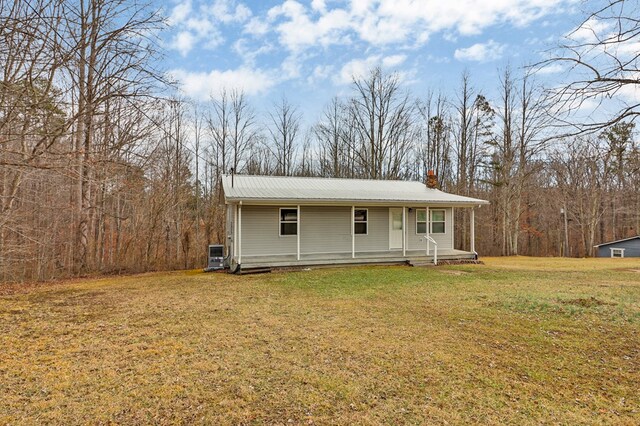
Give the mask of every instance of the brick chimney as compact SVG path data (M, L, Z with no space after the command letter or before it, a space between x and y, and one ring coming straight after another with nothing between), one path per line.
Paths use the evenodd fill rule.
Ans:
M433 170L428 170L427 175L426 186L431 189L437 189L438 185L437 177Z

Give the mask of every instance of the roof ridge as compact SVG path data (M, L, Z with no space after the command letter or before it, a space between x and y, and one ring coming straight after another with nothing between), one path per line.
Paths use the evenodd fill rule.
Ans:
M630 240L638 238L640 238L640 235L636 235L636 236L629 237L612 241L606 242L596 245L593 246L596 247L600 247L598 246L608 245L616 243Z
M358 178L344 178L332 177L310 176L293 176L271 175L253 175L239 174L235 173L233 177L253 177L258 178L299 179L306 179L329 180L343 180L354 181L377 182L392 182L413 183L417 183L423 185L425 183L418 181L413 180L393 179L380 179ZM231 177L231 174L224 174L223 177Z

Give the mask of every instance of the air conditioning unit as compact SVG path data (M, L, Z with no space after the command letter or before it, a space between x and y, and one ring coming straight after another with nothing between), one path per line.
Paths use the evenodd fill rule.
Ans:
M224 269L224 246L219 244L217 245L208 245L208 266L203 271L207 272Z

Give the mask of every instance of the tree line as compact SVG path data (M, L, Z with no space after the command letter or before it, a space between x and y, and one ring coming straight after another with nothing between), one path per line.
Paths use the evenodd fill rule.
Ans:
M205 264L206 244L224 241L224 211L219 178L226 173L416 180L424 181L428 170L434 170L442 190L492 201L476 211L476 248L482 255L547 255L592 256L594 243L640 234L640 151L631 115L569 133L559 122L558 105L585 91L550 92L537 82L531 68L502 70L495 88L476 89L470 73L463 73L453 93L435 90L422 94L410 93L397 74L374 68L366 75L354 76L349 96L333 98L316 119L304 120L299 107L284 97L274 102L268 111L257 111L241 88L229 88L213 94L207 102L197 102L172 95L172 84L158 66L158 38L166 23L156 10L124 0L79 0L75 1L35 0L24 2L0 2L0 191L0 281L40 280L85 274L200 267ZM469 211L456 211L456 248L469 249Z

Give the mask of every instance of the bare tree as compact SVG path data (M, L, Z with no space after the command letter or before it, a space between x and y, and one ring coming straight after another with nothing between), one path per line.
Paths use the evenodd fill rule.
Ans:
M475 195L474 190L478 177L477 173L484 156L484 144L491 135L491 129L493 122L494 111L484 96L477 93L471 86L469 73L465 71L462 75L456 99L453 103L452 134L453 145L452 150L455 156L455 184L453 188L456 193L464 195ZM456 233L457 245L462 248L468 247L468 209L457 209L455 223L458 228Z
M76 267L85 270L93 260L89 258L90 233L89 228L94 210L92 204L92 183L94 172L92 164L96 118L105 113L106 102L115 98L123 98L131 101L135 98L141 99L149 95L152 87L160 79L160 75L153 66L154 50L152 36L154 31L162 27L163 21L158 12L124 0L107 1L103 0L80 0L75 3L66 3L64 15L65 33L71 57L67 67L72 84L76 120L73 137L77 164L77 198Z
M270 138L270 142L269 147L273 156L277 162L276 174L284 176L289 176L293 174L295 166L294 164L295 156L298 146L298 136L300 131L301 115L296 107L291 104L284 96L278 104L274 104L273 111L269 114L271 125L269 128Z
M398 74L385 75L378 66L371 70L367 77L353 78L354 95L349 102L349 113L354 130L354 138L348 141L352 145L352 150L361 166L364 176L374 179L391 179L403 177L408 173L404 166L412 147L415 137L415 110L408 94L401 90Z
M320 121L313 127L313 131L319 144L319 172L322 176L333 177L346 177L350 175L350 156L347 131L348 111L347 107L335 96L324 110Z
M637 45L640 40L640 4L634 1L616 0L605 0L601 2L588 2L589 5L595 4L597 9L589 14L574 31L568 34L549 59L537 64L536 68L550 66L568 67L569 82L557 88L550 89L557 107L556 113L565 112L564 131L574 134L603 130L613 124L626 120L635 120L640 114L640 104L635 94L639 88L640 56ZM604 104L615 109L613 114L604 116L599 113L584 117L573 113L582 108L595 112L602 109L595 107Z
M549 119L547 112L545 98L528 73L518 80L513 77L511 69L507 68L503 73L500 81L501 87L501 104L498 110L500 132L495 139L489 142L493 149L491 162L493 174L490 181L497 191L497 208L500 215L502 255L513 255L519 253L518 245L521 232L521 219L524 212L523 196L532 176L537 172L539 163L532 161L537 155L541 154L548 140L543 134Z
M420 143L417 147L418 164L423 165L416 177L425 181L428 170L433 170L438 178L441 187L446 189L453 177L451 171L452 167L451 156L451 135L452 127L448 107L448 101L442 93L429 92L424 101L418 102L417 106L421 120Z

